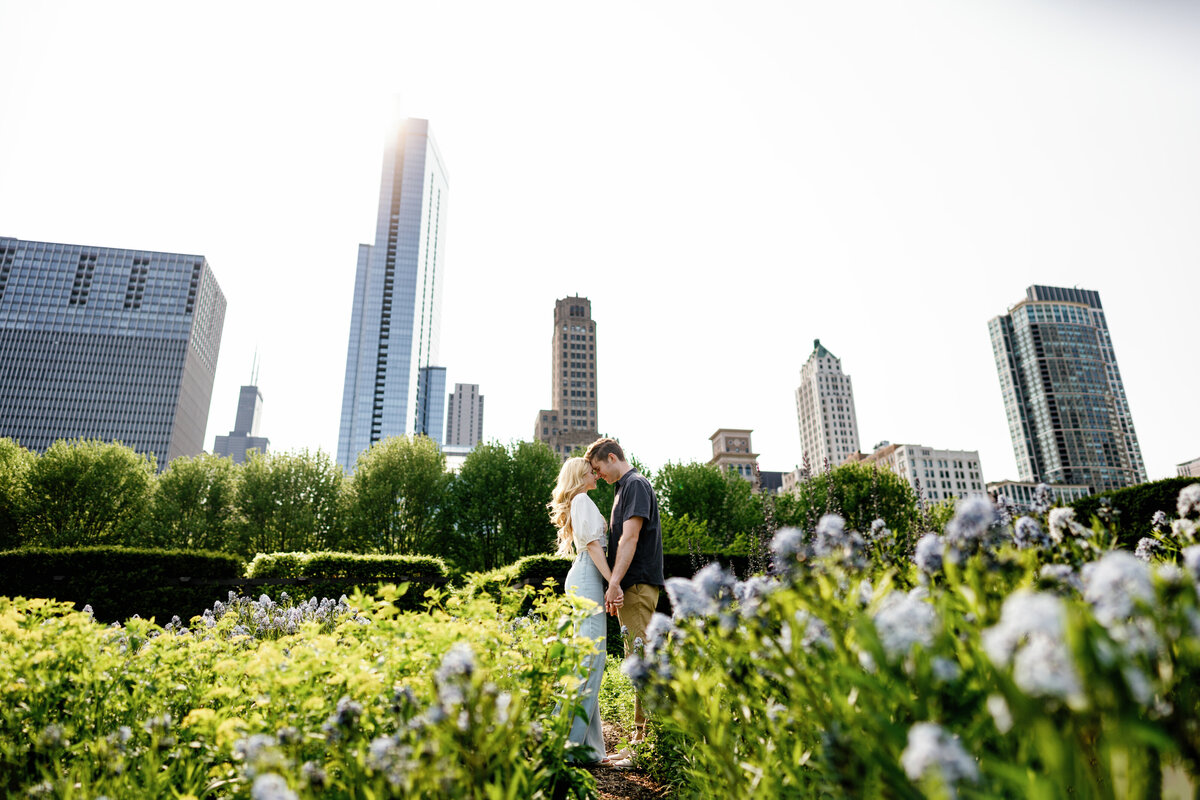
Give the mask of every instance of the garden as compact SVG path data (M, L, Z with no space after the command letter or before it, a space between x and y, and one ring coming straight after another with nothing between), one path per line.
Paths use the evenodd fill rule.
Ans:
M58 590L0 596L0 788L10 797L150 798L610 797L603 772L575 764L567 734L581 667L591 650L572 633L587 608L558 590L567 567L533 531L527 551L498 552L489 564L420 543L473 534L470 497L528 483L530 497L543 497L530 453L497 445L485 469L437 479L423 533L398 512L387 529L363 523L364 478L334 478L325 516L303 508L322 501L311 487L289 506L257 495L286 489L286 455L260 463L258 477L200 457L187 492L171 488L189 466L146 470L113 444L65 444L53 465L0 440L0 525L11 549L0 555L8 586L42 579ZM1047 489L1032 509L980 498L930 508L889 474L856 465L813 473L794 496L759 497L745 481L693 464L669 464L654 476L669 545L667 593L650 629L626 659L614 634L602 698L603 718L628 729L632 687L642 691L652 715L650 736L634 757L637 774L678 797L1172 797L1196 797L1200 786L1200 484L1166 480L1072 506L1053 506ZM105 468L131 486L122 458L145 478L142 494L122 501L103 526L80 511L102 488ZM116 605L140 583L154 584L155 618ZM399 458L374 478L395 480L394 506L412 477ZM141 538L170 521L183 553ZM132 581L113 585L104 564L123 566ZM254 529L265 525L276 539L249 546ZM294 546L324 525L318 546ZM540 506L505 513L533 521ZM497 537L517 520L490 522ZM217 496L207 509L181 502ZM187 537L210 536L207 553Z

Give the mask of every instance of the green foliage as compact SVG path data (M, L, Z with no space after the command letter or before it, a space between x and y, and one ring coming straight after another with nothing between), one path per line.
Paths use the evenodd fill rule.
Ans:
M706 524L692 520L689 514L685 513L681 517L665 516L661 517L664 553L713 552L721 548L717 541L710 533Z
M19 546L22 540L20 526L22 509L25 503L28 483L28 472L36 456L10 438L0 438L0 550Z
M685 517L706 527L708 535L706 541L712 541L718 549L729 548L740 534L750 534L763 524L762 499L752 493L752 483L732 472L696 462L684 463L669 462L654 477L653 483L660 508L660 514L678 521Z
M889 470L862 463L848 463L827 472L815 474L799 485L794 493L777 497L775 514L779 525L813 530L820 517L828 513L837 513L844 517L848 528L860 531L869 530L874 519L884 519L894 532L903 536L914 530L914 523L917 514L915 493L907 482Z
M1117 535L1123 544L1133 546L1149 527L1154 513L1162 510L1169 518L1176 515L1176 500L1181 490L1187 486L1200 481L1191 477L1176 477L1145 483L1122 489L1082 498L1071 504L1080 520L1087 521L1095 516L1102 517Z
M21 515L22 542L31 546L66 547L133 544L138 541L138 529L151 503L156 467L153 456L146 457L119 443L106 443L96 440L59 440L32 462L27 471L28 480Z
M453 531L447 531L435 553L444 556L464 572L490 570L524 556L553 551L555 535L546 509L561 463L558 457L542 442L520 442L508 445L493 442L479 444L467 457L451 487L451 500L455 524Z
M293 552L285 553L258 554L246 567L246 578L335 578L409 580L413 578L429 579L436 578L443 579L448 576L447 567L441 559L420 555L369 555L333 552Z
M238 548L238 492L239 470L231 459L208 454L174 459L159 476L150 511L140 541L144 546L189 548L236 552Z
M263 454L252 451L243 467L238 493L238 507L241 514L238 552L246 553L330 549L340 547L343 535L338 514L344 477L341 468L322 451L311 453L306 449L301 451Z
M588 646L570 636L581 615L566 602L543 594L521 626L510 624L508 609L483 598L450 597L426 614L397 613L394 589L352 598L357 615L343 617L330 632L312 620L293 633L262 638L237 630L239 615L222 610L194 629L164 629L140 619L112 629L46 600L0 600L0 791L4 796L107 797L251 797L254 783L275 775L291 792L256 787L253 796L370 800L386 797L461 797L481 800L593 796L594 780L567 762L568 716Z
M52 598L80 606L91 604L97 619L108 621L123 620L135 614L165 622L175 615L185 619L200 612L216 598L224 596L225 589L204 581L218 579L235 580L242 576L242 562L237 556L215 552L104 547L82 547L66 549L31 548L0 552L0 574L6 575L3 592L8 596Z
M444 506L450 477L445 470L445 457L434 441L424 436L399 436L382 439L360 454L347 487L345 517L348 541L359 549L390 554L431 552L441 537L446 514Z

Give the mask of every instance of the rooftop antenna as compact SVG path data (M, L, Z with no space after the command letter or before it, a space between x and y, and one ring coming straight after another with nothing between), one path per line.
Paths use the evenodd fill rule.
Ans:
M258 384L258 378L260 365L259 360L257 346L256 346L252 363L252 368L250 381L250 385L257 386Z

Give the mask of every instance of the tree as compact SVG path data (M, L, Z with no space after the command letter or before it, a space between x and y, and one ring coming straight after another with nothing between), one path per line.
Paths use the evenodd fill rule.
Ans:
M240 517L239 549L246 553L338 549L344 543L338 515L344 479L343 470L322 451L304 451L262 454L252 451L243 467L237 500Z
M560 459L542 442L519 442L508 445L491 442L478 445L467 457L450 488L455 527L444 536L440 553L466 571L490 570L528 554L552 552L556 533L550 523L547 508L560 466Z
M20 525L21 509L26 500L29 471L35 459L35 455L10 438L0 438L0 551L17 547L22 544Z
M140 454L118 442L107 443L97 440L59 440L32 463L28 471L28 484L21 514L24 543L37 546L70 547L89 545L133 545L138 543L139 526L152 501L156 467L154 456Z
M398 436L385 438L361 453L347 487L345 516L347 539L359 549L395 554L431 552L435 547L442 520L450 478L445 471L445 456L431 439L425 436Z
M232 459L209 454L201 454L194 457L180 457L173 460L159 478L149 518L144 528L143 543L152 546L235 552L239 550L238 486L240 474Z
M753 494L751 483L735 473L698 462L685 463L667 463L654 478L654 485L660 506L660 514L677 520L686 517L705 526L710 539L722 548L729 547L740 534L750 534L763 524L761 500Z
M791 526L810 529L824 513L838 513L845 518L848 528L861 531L869 530L874 519L883 519L890 529L898 534L906 534L912 530L916 516L916 496L908 482L890 470L864 463L849 463L829 471L813 475L799 486L795 493L778 497L775 514L780 526Z

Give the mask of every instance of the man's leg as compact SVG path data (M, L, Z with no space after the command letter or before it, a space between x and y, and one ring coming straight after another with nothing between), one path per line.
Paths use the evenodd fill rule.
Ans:
M657 606L660 591L659 587L645 584L636 584L626 589L624 595L624 604L618 611L618 619L626 631L624 639L626 654L641 654L639 640L644 644L647 627ZM646 720L639 691L635 691L635 729L631 742L637 744L644 738Z

